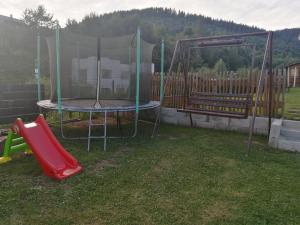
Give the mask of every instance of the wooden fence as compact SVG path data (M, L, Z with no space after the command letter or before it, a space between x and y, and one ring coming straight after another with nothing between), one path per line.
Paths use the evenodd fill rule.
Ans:
M31 119L35 117L39 112L37 104L37 89L36 85L31 84L21 85L11 84L11 85L8 84L4 85L0 85L0 123L9 123L14 121L17 117L21 117L23 119ZM42 84L41 89L42 99L44 96L44 87Z
M217 93L236 94L247 94L249 88L249 93L253 98L252 105L248 113L252 114L257 88L258 81L260 73L258 70L252 73L251 80L247 72L240 74L230 72L216 75L208 74L190 73L188 77L188 93L195 92ZM284 104L285 76L281 71L275 71L273 74L272 87L270 87L270 82L269 76L267 76L264 82L262 95L259 98L259 102L257 110L257 116L268 116L269 108L269 98L270 88L272 93L272 112L273 116L278 117L283 114ZM180 74L170 74L165 76L165 94L163 106L173 108L183 108L184 104L184 77ZM159 100L160 84L160 77L159 73L152 74L152 100Z
M287 69L286 73L287 71L287 86L290 87L300 87L300 65L294 65L296 66L291 66Z

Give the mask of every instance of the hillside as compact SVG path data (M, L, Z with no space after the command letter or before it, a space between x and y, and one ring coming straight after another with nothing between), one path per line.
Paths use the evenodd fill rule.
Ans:
M263 30L256 27L252 27L241 24L237 24L231 21L218 20L200 15L187 14L183 12L170 9L156 8L150 8L139 10L121 11L100 15L93 13L84 17L81 21L69 20L64 29L89 35L114 36L122 35L136 32L137 25L141 27L143 40L156 44L153 55L153 61L158 72L159 68L159 47L161 38L165 38L166 48L166 54L165 67L168 68L170 63L175 41L180 38L185 37L203 36L238 33L254 32ZM33 79L33 74L34 62L36 51L36 39L34 33L24 24L19 25L2 21L0 24L0 54L1 58L0 67L0 80L5 80L9 77L19 80L24 80ZM274 31L274 66L279 67L296 61L300 61L300 41L296 39L300 33L300 28ZM196 69L202 67L213 67L220 57L224 60L230 70L235 70L243 67L243 62L249 61L249 57L243 52L219 52L212 57L212 55L206 54L195 57L193 64ZM45 40L42 40L42 74L49 74L48 69L48 55ZM258 46L262 47L264 43L259 40L255 40ZM42 34L46 35L52 32L43 29ZM262 49L258 54L260 60L262 57Z
M85 17L82 21L78 22L74 20L70 20L67 24L66 28L74 31L92 35L114 36L124 34L133 33L139 24L142 30L143 38L148 41L158 45L161 38L165 39L167 43L167 57L166 64L168 64L174 45L176 39L184 37L202 36L226 34L264 31L261 29L241 24L237 24L231 21L218 20L207 17L201 15L187 14L181 11L177 12L171 9L155 8L150 8L141 10L120 11L101 15L97 15L93 13ZM300 28L292 29L274 31L274 65L278 67L296 61L300 61L300 42L297 38L300 33ZM154 61L157 65L159 61L157 57L158 53L157 48L154 53Z

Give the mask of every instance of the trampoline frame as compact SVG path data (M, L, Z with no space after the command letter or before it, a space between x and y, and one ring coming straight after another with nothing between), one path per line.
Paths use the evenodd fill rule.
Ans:
M60 124L60 131L62 138L69 140L87 140L87 151L90 152L91 140L94 139L103 139L103 148L105 152L107 148L107 139L128 138L132 138L136 137L138 129L138 124L139 120L135 105L125 106L94 108L93 109L80 107L69 107L63 104L62 100L60 118L59 122ZM74 112L87 113L89 114L88 127L88 136L68 137L66 136L64 130L64 112ZM122 132L121 124L121 120L119 114L121 112L135 112L134 130L132 135L124 136ZM121 136L109 136L107 132L108 123L107 121L108 113L117 113L117 126L121 131ZM57 111L59 109L59 105L54 103L49 100L42 100L37 103L39 107L49 110ZM151 101L147 103L139 104L139 111L144 110L148 110L155 109L160 107L160 101ZM104 122L100 124L96 124L92 122L92 117L93 113L104 114ZM103 126L103 131L104 131L102 136L92 136L92 126ZM154 125L153 130L156 128L155 122L149 122ZM155 113L157 115L157 109Z

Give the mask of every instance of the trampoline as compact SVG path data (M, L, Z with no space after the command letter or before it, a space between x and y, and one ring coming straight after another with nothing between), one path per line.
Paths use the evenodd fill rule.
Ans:
M62 100L61 107L62 111L75 112L98 112L102 113L106 111L107 112L131 112L136 110L136 107L135 102L126 100L102 100L100 101L101 107L99 108L94 108L95 100L89 99L65 99L67 100ZM141 102L139 105L139 111L144 110L146 110L156 108L160 106L160 102L158 101L151 101L147 102ZM58 110L58 104L55 102L50 101L52 100L43 100L36 103L41 107L47 109L54 110Z
M44 109L58 111L60 118L61 134L63 138L70 139L87 139L87 148L89 152L92 139L103 139L103 147L105 151L107 147L107 139L116 138L135 137L138 131L139 113L142 110L147 110L160 108L160 101L151 101L151 76L153 72L152 53L154 45L146 42L141 37L140 29L138 28L136 33L123 36L114 37L90 36L70 32L66 30L61 30L58 25L55 34L46 38L49 54L50 84L51 95L50 99L37 101L38 106ZM88 127L88 134L83 137L67 137L64 133L64 112L77 112L89 114ZM108 120L108 114L111 113L117 116L117 126L121 127L121 121L119 115L120 112L132 112L134 115L134 129L132 134L127 136L111 136L107 134ZM103 128L103 136L98 136L92 135L94 125ZM103 123L94 123L92 119L94 114L101 114L103 117ZM38 76L38 86L39 84L39 64L37 68ZM162 71L161 88L163 84L163 73ZM153 114L159 110L152 110ZM155 130L158 124L154 124ZM38 58L37 63L41 60Z

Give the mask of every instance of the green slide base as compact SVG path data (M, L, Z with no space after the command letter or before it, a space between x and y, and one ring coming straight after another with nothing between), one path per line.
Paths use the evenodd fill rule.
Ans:
M9 157L0 157L0 164L3 164L8 162L12 160L12 158L8 156Z

